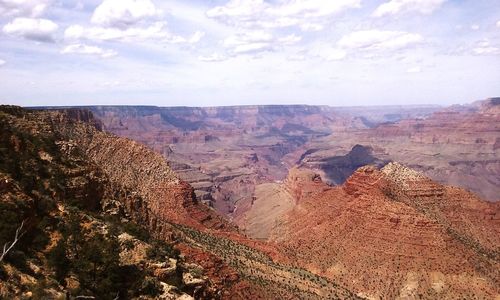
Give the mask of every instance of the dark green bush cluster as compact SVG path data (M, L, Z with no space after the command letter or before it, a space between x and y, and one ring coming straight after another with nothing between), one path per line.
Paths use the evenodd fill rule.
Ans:
M149 259L154 260L163 260L168 257L176 258L178 257L180 253L178 249L176 249L171 245L166 243L166 242L158 240L155 240L151 242L151 248L147 249L147 250L146 254Z
M48 254L48 263L53 269L57 280L64 286L66 285L65 279L71 274L75 276L81 286L77 290L70 291L74 295L88 295L99 296L99 299L113 299L118 295L122 298L134 295L143 290L145 273L136 266L119 266L119 245L115 230L110 228L108 234L101 234L93 232L86 232L80 225L80 220L78 214L72 214L67 224L62 230L62 237ZM151 287L144 290L148 292L155 290Z

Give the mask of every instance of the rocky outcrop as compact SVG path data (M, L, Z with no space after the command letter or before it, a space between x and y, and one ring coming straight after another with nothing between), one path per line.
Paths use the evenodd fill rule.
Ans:
M303 200L299 205L279 220L270 238L283 247L283 252L296 260L297 264L315 270L320 274L339 281L365 297L384 298L413 297L436 298L452 298L456 296L473 295L488 298L498 297L500 291L497 284L500 277L497 245L500 238L497 228L500 209L498 205L486 202L463 190L438 184L423 175L400 164L392 163L380 170L373 166L361 167L349 178L342 187L332 188ZM475 284L464 283L463 278Z
M118 139L108 144L91 118L91 114L41 111L33 112L17 108L0 106L0 143L0 243L13 246L0 263L0 299L32 298L37 299L81 298L92 299L138 298L145 299L170 299L199 297L212 298L219 294L225 285L213 285L209 278L203 275L203 269L195 274L193 264L187 265L172 244L152 238L155 236L164 240L173 240L167 236L167 229L175 220L157 218L161 211L151 209L154 200L146 190L132 184L128 176L137 171L123 168L123 181L102 161L91 159L91 153L87 147L94 142L100 145L99 151L104 159L107 152L106 146L124 148L112 150L115 155L124 155L132 146ZM172 188L171 193L162 195L175 197L181 207L192 207L190 211L198 213L195 199L193 204L184 205L186 195L192 194L192 188L182 183L165 168L155 175L163 179L164 188ZM187 221L205 229L203 224L186 212ZM181 284L184 273L192 277L189 288ZM161 168L162 164L142 160L142 166ZM125 163L115 157L106 159L112 163ZM139 223L149 228L150 233L139 226L131 221ZM128 159L137 159L132 150ZM143 157L154 159L145 152ZM128 161L134 168L138 166Z
M500 113L499 106L493 98L469 105L449 107L436 112L424 118L411 118L388 124L380 124L372 128L359 130L355 129L345 132L338 132L318 141L309 143L308 148L317 150L305 156L302 161L319 162L323 159L345 155L354 145L359 144L373 149L372 156L384 162L395 161L401 162L423 173L436 182L463 187L468 189L489 201L497 201L500 194L500 163L498 162L499 150L497 142L500 131ZM328 176L322 176L327 180Z
M317 174L310 170L306 169L292 168L289 172L288 176L283 182L284 189L293 196L293 198L296 203L300 202L304 198L308 198L313 194L322 191L327 188L322 181L321 177Z
M317 170L324 174L326 182L332 185L340 185L359 168L366 165L372 165L383 166L386 162L374 156L373 149L370 147L357 144L345 155L341 155L329 157L325 157L321 155L315 156L313 152L306 151L301 157L303 158L298 163L304 167Z
M246 106L198 108L194 107L117 107L103 106L90 108L97 118L102 121L105 130L121 136L127 137L146 145L162 155L169 160L180 178L194 185L198 199L212 206L218 211L231 217L237 217L234 212L243 213L244 206L237 204L250 199L256 185L270 181L285 179L289 169L282 163L281 158L314 137L324 135L339 127L344 128L352 118L331 111L328 107L297 105L284 106ZM197 182L204 182L203 189L198 189ZM209 188L206 183L212 183Z
M202 228L212 228L234 230L231 226L213 211L203 204L197 201L192 187L178 178L161 155L136 142L99 131L96 127L95 130L83 123L76 123L72 126L68 126L67 123L59 123L58 128L69 140L60 143L61 149L69 149L76 144L86 157L101 168L118 190L122 191L122 200L128 214L139 223L148 226L156 233L165 237L169 235L167 222L185 224ZM52 112L53 118L59 118L59 112Z
M0 139L5 147L0 147L0 213L3 221L0 232L2 242L13 237L19 224L23 224L23 240L8 259L8 264L0 263L0 297L9 299L23 297L50 299L63 297L65 293L106 299L139 297L143 299L191 299L285 299L296 298L319 299L337 297L348 299L356 298L350 291L329 280L293 265L271 245L250 239L238 233L234 226L196 199L193 188L176 176L162 157L141 144L100 131L96 126L70 118L62 111L29 111L18 108L0 108Z

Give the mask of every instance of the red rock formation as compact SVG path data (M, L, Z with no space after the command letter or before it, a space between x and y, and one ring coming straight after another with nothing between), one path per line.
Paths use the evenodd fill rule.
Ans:
M411 118L388 124L382 124L372 128L359 130L351 129L346 132L339 132L321 140L312 142L304 147L307 149L315 149L314 153L308 153L302 157L304 161L312 161L319 165L318 169L328 168L328 159L344 155L355 145L359 144L373 148L373 156L384 161L396 161L404 163L425 174L437 182L459 186L469 189L489 201L497 201L500 194L500 165L498 144L500 132L500 106L496 99L489 99L472 105L453 107L434 113L426 118Z
M420 174L398 164L391 164L380 171L373 167L364 167L355 172L342 187L330 189L306 199L282 219L271 238L281 246L284 253L296 260L297 264L341 282L361 295L386 298L406 297L443 298L471 295L487 298L499 297L498 283L500 278L498 255L500 236L498 231L500 206L486 202L463 190L437 184Z

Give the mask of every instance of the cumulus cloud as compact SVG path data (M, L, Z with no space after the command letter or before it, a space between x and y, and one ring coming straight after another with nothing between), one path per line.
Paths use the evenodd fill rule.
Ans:
M53 34L58 30L58 25L52 21L47 19L33 18L27 18L19 17L10 22L3 27L3 31L5 34L22 37L26 39L34 40L44 42L52 42L54 39Z
M478 42L474 48L472 49L472 53L475 55L500 55L500 48L496 46L491 45L489 41L490 40L483 40L479 42Z
M92 26L72 25L67 27L64 33L64 38L68 41L76 42L81 40L94 41L115 41L136 43L137 42L150 41L170 43L179 43L194 44L200 41L206 33L197 30L191 37L185 37L171 33L167 26L167 23L158 19L163 13L149 0L104 0L94 11L91 18Z
M1 59L0 60L0 67L6 64L6 61Z
M159 16L163 13L149 0L104 0L95 10L90 21L94 24L102 26L111 27L126 28L146 19L153 17Z
M206 13L208 17L215 18L240 18L243 20L247 20L251 19L260 14L270 6L262 0L231 0L225 5L216 7L211 9Z
M423 41L423 37L418 34L398 31L365 30L367 31L356 31L344 36L338 41L337 45L342 48L349 49L372 50L397 50L413 46Z
M500 19L498 22L497 20L496 27L499 28L500 28Z
M299 1L287 1L281 5L273 6L269 9L269 13L276 15L287 16L304 16L305 18L314 17L330 16L341 12L351 8L356 8L360 7L361 0L339 0L335 1L313 0L303 0Z
M382 17L390 15L395 15L403 13L415 12L423 14L430 14L440 7L447 0L391 0L388 2L386 2L377 7L371 16L378 17Z
M305 26L306 29L313 29L320 30L323 28L317 24L308 26L304 24L311 23L310 19L318 19L331 16L342 12L348 9L360 7L361 0L338 0L334 1L314 0L288 0L269 3L262 0L231 0L224 5L215 7L207 11L206 15L227 24L244 27L273 28L296 26Z
M126 29L102 27L98 26L84 27L80 25L73 25L67 28L64 33L64 38L67 40L78 40L83 39L95 41L109 41L113 40L125 42L137 42L149 40L153 40L161 42L176 43L197 43L204 36L204 32L195 32L191 37L187 38L172 34L168 29L165 22L156 22L144 27L131 27Z
M471 25L471 29L476 31L477 30L481 29L480 28L480 26L476 24L472 24L474 25Z
M301 37L294 34L281 37L274 37L271 33L264 31L248 31L250 32L241 33L227 37L222 44L233 54L238 54L255 53L273 50L286 45L291 45L300 41Z
M226 47L232 50L230 51L237 54L241 53L260 52L272 49L274 38L272 34L266 32L260 31L253 31L239 34L227 37L222 44Z
M108 58L113 57L117 55L117 52L113 50L105 49L95 46L91 46L83 44L73 44L67 46L62 50L61 51L62 54L76 54L93 55L98 56L102 58Z
M37 17L41 16L51 2L50 0L0 0L0 16L17 17Z

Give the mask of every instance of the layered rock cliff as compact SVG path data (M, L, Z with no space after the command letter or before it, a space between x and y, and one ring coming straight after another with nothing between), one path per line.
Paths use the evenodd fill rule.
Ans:
M4 245L0 262L0 298L5 299L132 299L180 298L190 299L194 296L205 298L219 297L223 290L228 290L227 283L217 282L216 277L208 278L201 266L186 262L167 240L166 231L150 224L169 224L175 219L158 219L149 195L127 181L129 178L115 176L109 168L103 167L104 161L91 160L85 151L92 142L100 145L100 154L105 156L104 146L111 146L104 137L99 138L99 123L94 120L91 113L75 110L64 112L32 112L16 107L0 106L0 113L0 229L0 244ZM113 139L117 148L112 148L115 158L135 144L126 140ZM169 182L169 187L175 191L180 182L164 167L162 179ZM188 192L179 193L179 206L193 198L183 198ZM115 169L128 176L127 167L120 168L114 164ZM139 227L137 223L148 226L150 230ZM233 272L225 270L219 276ZM113 163L123 163L115 159Z
M359 144L372 149L370 156L383 162L394 161L402 162L423 173L438 182L462 187L468 189L489 201L497 201L500 194L500 163L499 158L500 112L497 97L468 105L460 106L453 106L436 112L426 117L410 118L384 124L379 124L373 128L360 130L352 128L346 132L338 132L305 145L302 153L298 153L296 157L302 156L302 161L309 162L311 166L319 169L328 167L328 160L337 159L348 154L354 146Z
M361 295L376 298L442 298L467 297L494 298L499 296L498 283L500 279L499 266L499 229L500 206L483 201L467 191L437 184L422 174L396 163L391 163L380 170L372 166L362 167L351 176L342 187L330 188L305 200L278 221L270 238L283 247L282 251L296 260L297 264L343 283Z
M161 155L133 141L102 132L88 113L76 111L30 111L15 107L0 107L0 121L2 125L0 155L0 199L2 222L0 236L2 244L16 240L16 229L20 228L22 239L4 262L0 262L0 296L9 298L30 297L56 300L66 294L71 298L82 296L103 299L127 298L206 299L270 299L299 298L318 299L335 296L345 299L357 299L355 295L345 288L332 281L291 265L287 258L279 253L274 246L248 239L237 232L236 228L210 208L196 200L192 187L176 177Z

